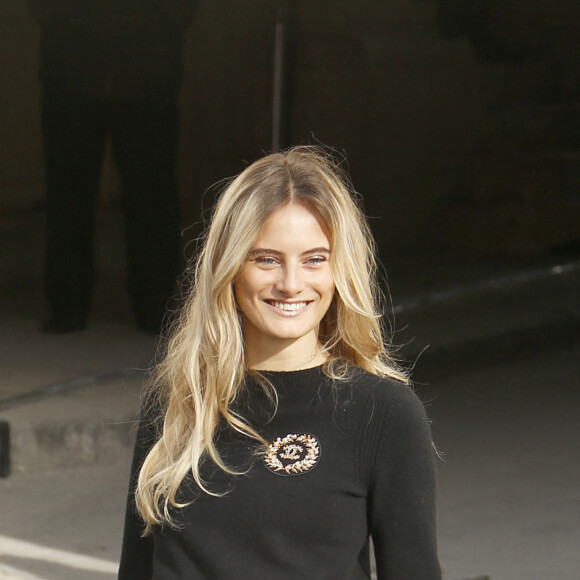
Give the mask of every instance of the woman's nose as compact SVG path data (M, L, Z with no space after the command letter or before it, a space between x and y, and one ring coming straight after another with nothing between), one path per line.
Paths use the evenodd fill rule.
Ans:
M298 293L304 289L305 285L304 279L301 271L299 267L290 266L286 266L281 269L279 278L276 284L276 289L284 294L293 295Z

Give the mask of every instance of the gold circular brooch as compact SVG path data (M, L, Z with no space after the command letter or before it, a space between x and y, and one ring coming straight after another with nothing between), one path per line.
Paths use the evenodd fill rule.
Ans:
M320 445L316 437L310 434L289 434L283 437L279 437L273 442L269 446L264 458L264 464L269 470L278 475L297 475L302 474L314 468L318 462L320 457Z

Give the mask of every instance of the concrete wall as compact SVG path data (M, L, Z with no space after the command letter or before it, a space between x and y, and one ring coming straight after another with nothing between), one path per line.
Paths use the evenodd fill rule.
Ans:
M285 145L318 141L345 151L354 183L362 194L383 250L401 252L428 244L454 250L536 252L574 237L580 213L577 134L580 91L578 80L578 4L569 0L551 3L517 0L489 0L489 40L504 58L483 59L469 34L459 33L453 40L444 37L437 18L442 4L460 4L465 0L391 0L325 1L313 3L289 2L293 9L289 23ZM271 111L275 3L268 0L202 0L191 28L186 49L187 79L181 95L183 116L179 174L186 221L197 220L202 206L210 207L214 194L202 195L211 184L236 172L271 147ZM0 5L0 33L5 49L0 54L2 72L0 144L0 210L35 207L42 198L42 167L38 120L38 84L36 80L37 32L21 0L5 0ZM118 197L118 181L109 162L103 184L103 203Z

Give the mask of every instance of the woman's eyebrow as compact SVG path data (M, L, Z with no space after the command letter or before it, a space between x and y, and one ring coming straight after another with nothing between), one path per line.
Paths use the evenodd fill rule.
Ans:
M318 247L306 251L302 253L302 256L310 254L323 254L330 255L330 251L328 247Z
M249 254L249 257L256 257L266 255L274 255L278 256L282 254L282 253L278 251L273 249L263 248L256 248L252 250L251 250Z

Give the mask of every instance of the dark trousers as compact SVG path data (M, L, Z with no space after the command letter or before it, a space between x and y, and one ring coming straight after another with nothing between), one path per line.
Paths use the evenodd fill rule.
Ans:
M122 183L129 293L138 324L146 327L159 325L167 302L173 293L180 266L179 209L175 172L179 116L174 94L113 102L60 90L45 89L42 102L42 126L44 143L47 209L47 252L45 268L45 291L53 316L87 318L90 309L94 288L94 236L97 199L107 137L111 137L113 153Z

